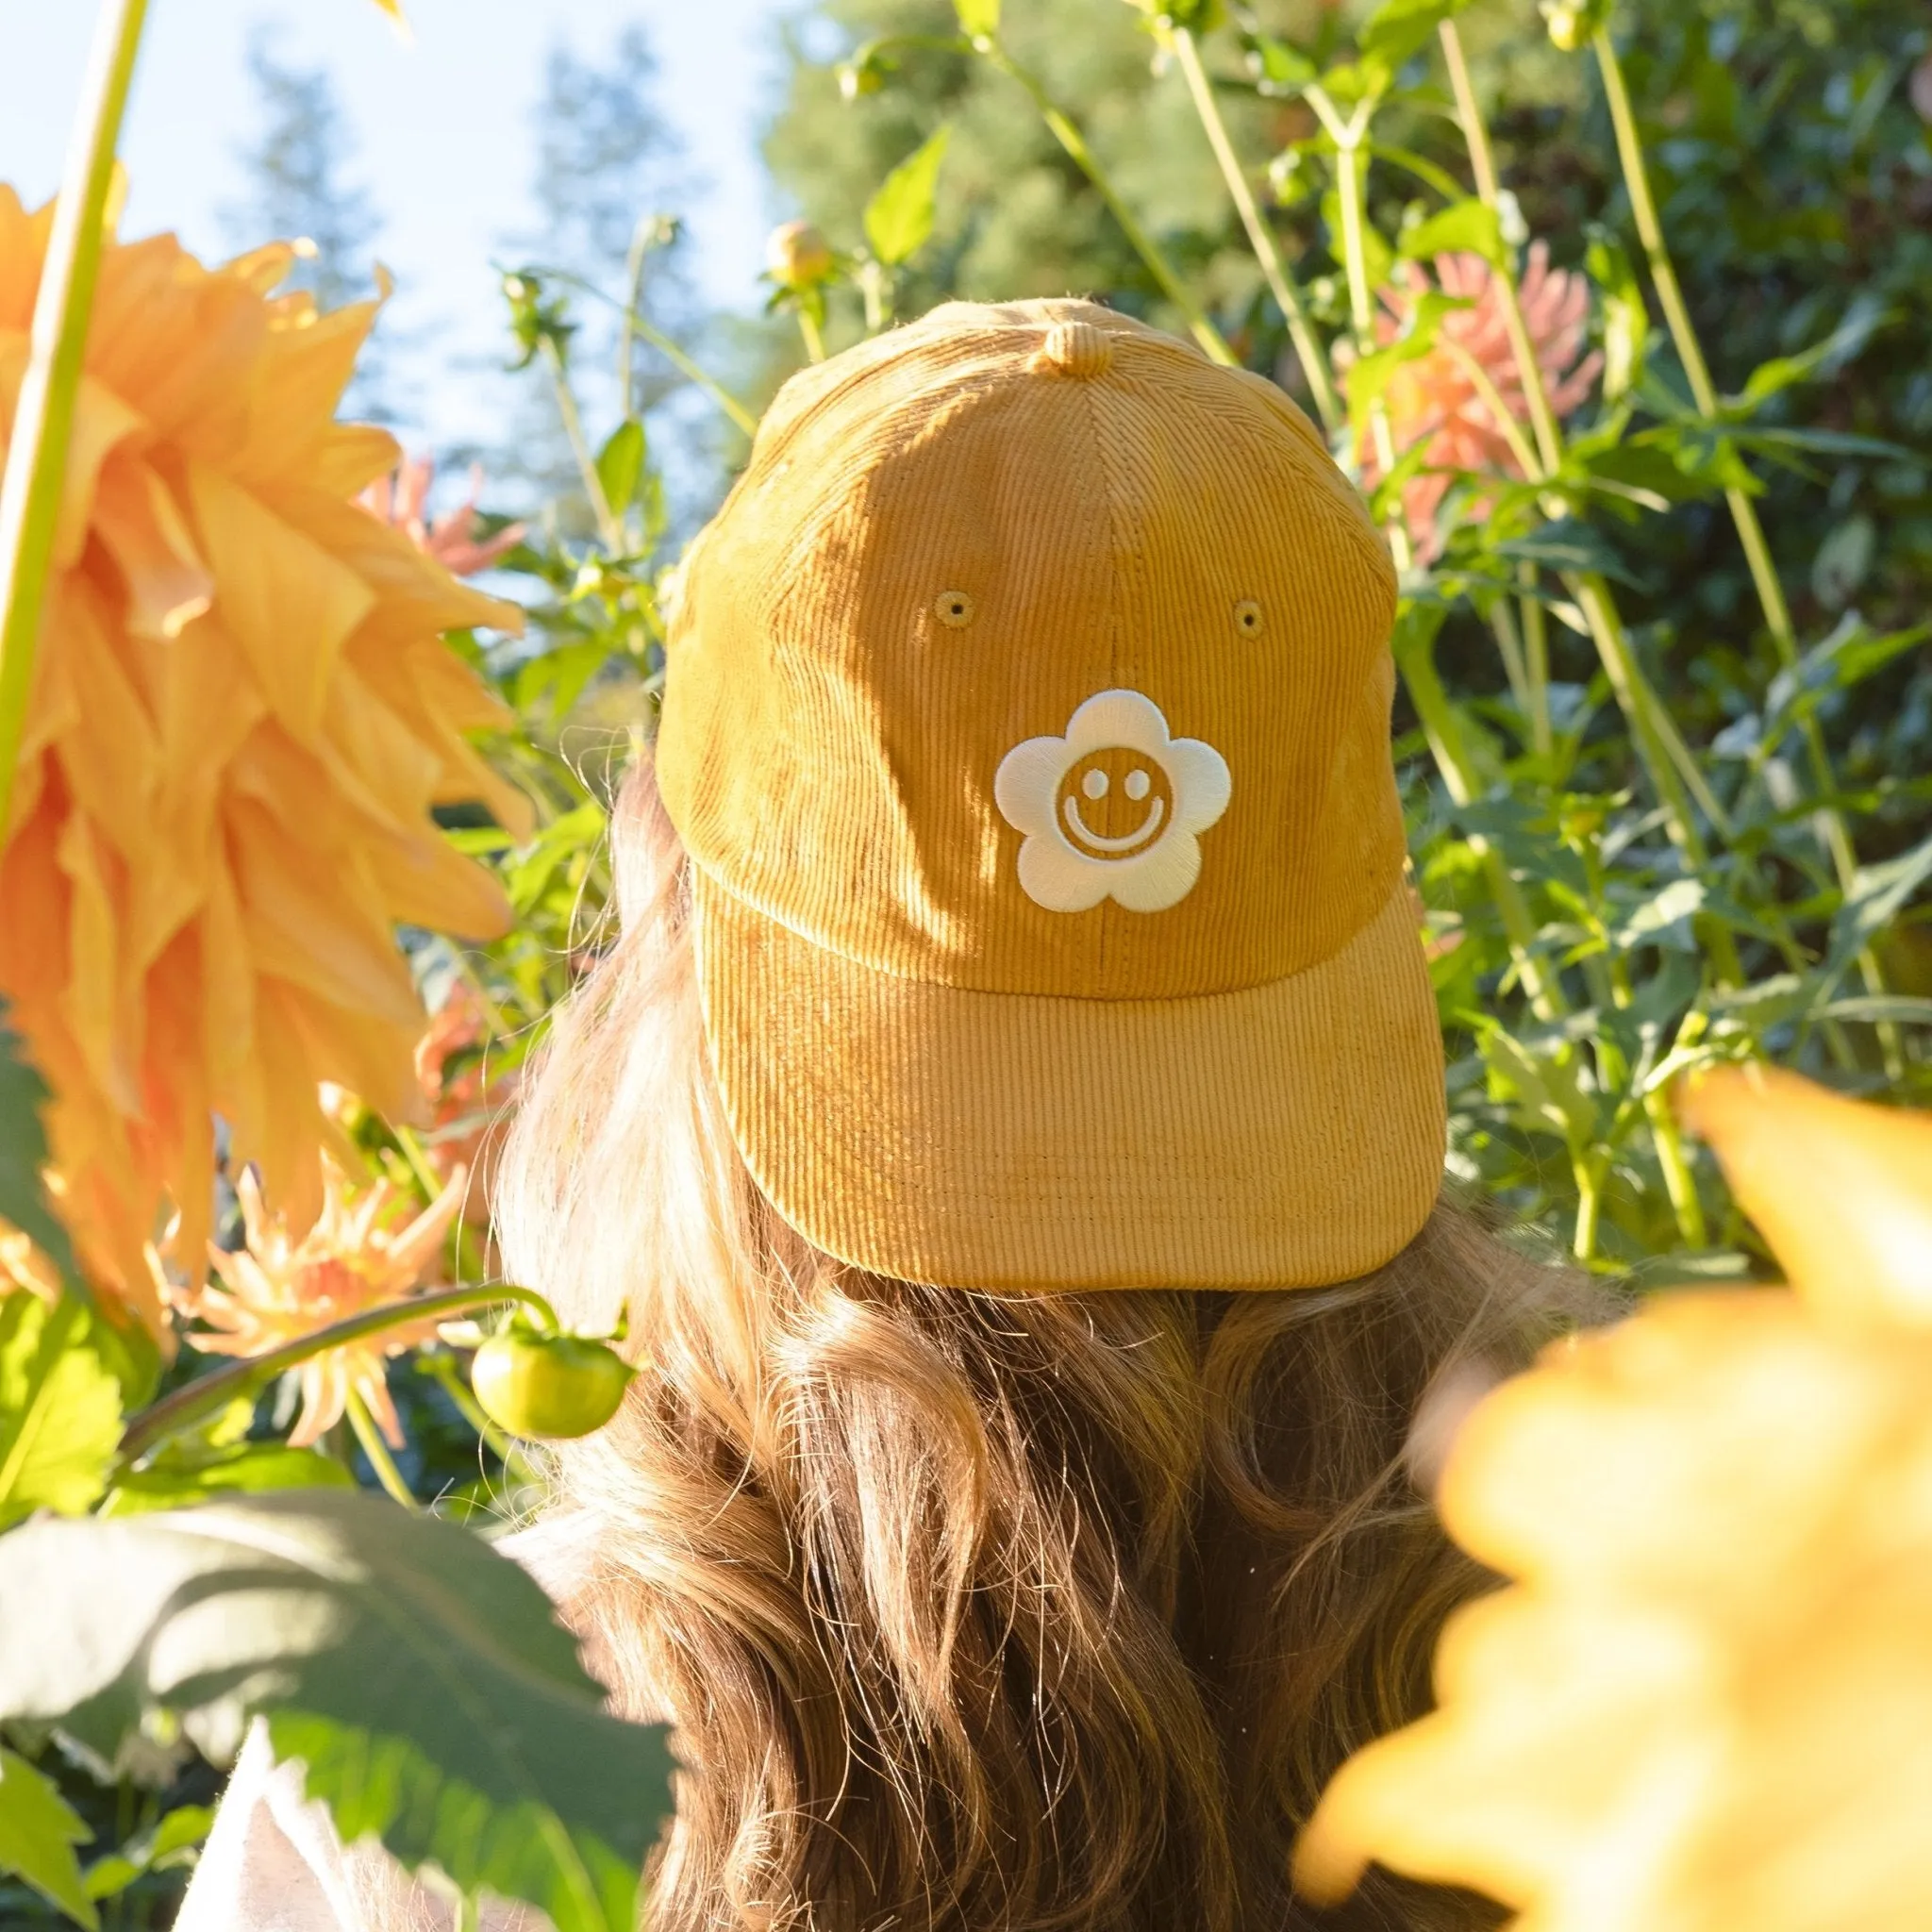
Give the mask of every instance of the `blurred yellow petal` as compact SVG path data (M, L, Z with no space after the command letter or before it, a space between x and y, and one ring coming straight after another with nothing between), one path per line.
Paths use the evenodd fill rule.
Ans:
M1932 1195L1923 1117L1856 1106L1789 1076L1726 1076L1699 1088L1693 1109L1793 1274L1795 1290L1662 1295L1618 1327L1569 1340L1476 1406L1451 1450L1439 1502L1459 1544L1511 1581L1450 1620L1436 1657L1437 1712L1356 1756L1333 1780L1297 1850L1297 1880L1314 1898L1339 1899L1372 1860L1416 1877L1480 1889L1518 1911L1521 1932L1902 1932L1932 1923L1932 1342L1907 1248Z
M1803 1296L1825 1315L1856 1322L1894 1322L1932 1328L1932 1116L1854 1102L1780 1069L1757 1066L1715 1070L1692 1086L1684 1104L1685 1120L1715 1149L1733 1191Z

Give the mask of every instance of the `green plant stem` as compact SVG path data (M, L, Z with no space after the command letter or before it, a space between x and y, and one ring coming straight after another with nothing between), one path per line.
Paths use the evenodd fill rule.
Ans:
M531 1307L553 1331L560 1325L550 1303L534 1291L509 1284L487 1288L453 1289L434 1294L408 1297L373 1308L255 1357L241 1357L157 1401L129 1419L118 1451L122 1463L131 1463L158 1442L214 1412L256 1386L320 1354L402 1324L514 1301Z
M42 272L32 318L28 359L16 404L0 497L0 848L9 829L12 789L25 725L99 266L117 142L147 8L147 0L107 0L97 20L93 45Z
M1530 694L1530 717L1533 749L1541 758L1548 759L1553 755L1554 743L1549 698L1549 662L1547 615L1538 591L1536 567L1525 562L1519 567L1520 603L1525 662L1525 674Z
M403 1478L378 1425L358 1391L351 1388L345 1397L345 1413L358 1442L383 1488L399 1504L413 1514L422 1514L422 1507Z
M1675 271L1654 196L1641 141L1621 63L1607 25L1592 38L1633 219L1665 320L1700 418L1712 425L1722 420L1718 394ZM1781 662L1789 669L1799 662L1800 650L1789 606L1754 501L1743 489L1733 486L1724 494L1768 630ZM1827 806L1814 815L1820 841L1843 892L1851 891L1858 869L1856 851L1841 813ZM1816 716L1805 718L1801 729L1815 785L1829 797L1838 790L1828 746ZM1889 1074L1896 1080L1904 1075L1903 1051L1895 1029L1888 1025L1879 1030ZM1861 978L1874 995L1886 990L1876 953L1867 947L1857 956Z
M641 308L638 290L634 290L629 306L618 305L622 326L662 355L685 376L707 394L747 437L755 434L758 419L736 397L691 358L675 341L655 325ZM543 265L538 272L546 278L566 283L606 303L613 303L608 293L588 279L566 270Z
M553 337L546 333L541 339L541 350L551 375L558 410L601 540L608 553L622 556L625 549L624 534L608 500L573 392L563 355Z
M1545 475L1552 473L1561 464L1562 441L1524 313L1514 274L1501 269L1495 277L1502 302L1506 328L1517 365ZM1486 125L1477 104L1458 32L1452 19L1440 24L1439 33L1479 198L1500 217L1500 186Z
M657 218L646 214L635 226L626 260L625 279L626 298L621 315L617 371L621 407L625 421L640 420L636 390L635 348L638 336L637 322L641 310L643 279Z
M1372 103L1362 102L1345 121L1324 90L1310 87L1306 96L1336 146L1337 192L1341 217L1344 264L1350 300L1351 330L1357 353L1363 358L1375 352L1373 298L1368 280L1362 152L1369 127ZM1370 429L1378 468L1385 478L1395 468L1395 453L1386 408L1378 396L1369 409ZM1413 563L1413 547L1398 506L1391 510L1385 530L1398 572L1407 572ZM1351 452L1357 467L1360 468L1360 450Z
M1587 1263L1594 1258L1600 1216L1602 1177L1599 1159L1572 1153L1573 1173L1578 1197L1573 1240L1573 1256L1577 1261Z
M1325 357L1281 259L1275 239L1261 215L1245 173L1235 151L1200 58L1197 42L1190 28L1174 27L1170 40L1196 110L1265 279L1281 313L1323 425L1333 436L1344 418Z
M425 1357L420 1364L444 1391L458 1410L486 1446L496 1455L508 1473L521 1479L529 1474L528 1465L513 1441L487 1416L449 1357L438 1353Z
M826 352L822 332L817 322L802 302L796 306L795 311L802 340L809 361L815 364L826 360Z
M1513 700L1525 718L1529 717L1530 702L1527 668L1513 610L1507 598L1498 598L1491 609L1490 620Z
M1485 837L1469 833L1467 841L1482 862L1517 975L1537 1017L1547 1023L1562 1018L1568 1008L1559 983L1535 951L1535 926L1526 903L1500 854ZM1426 646L1411 643L1398 652L1398 665L1444 785L1455 804L1467 807L1478 793L1457 719Z
M1681 1237L1689 1247L1699 1249L1708 1246L1708 1232L1702 1204L1683 1145L1681 1132L1666 1091L1655 1088L1644 1095L1643 1106L1667 1191Z
M1170 302L1180 310L1197 342L1212 359L1227 367L1240 367L1238 358L1164 256L1129 209L1075 124L1049 96L1041 83L996 39L982 36L972 43L973 50L1025 90L1050 132L1096 190L1127 240Z

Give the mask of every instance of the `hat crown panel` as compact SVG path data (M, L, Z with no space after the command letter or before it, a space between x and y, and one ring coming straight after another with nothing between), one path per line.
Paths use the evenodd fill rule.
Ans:
M1402 864L1402 829L1388 746L1393 575L1356 495L1288 402L1270 387L1214 368L1190 347L1081 304L965 312L973 325L905 330L897 358L874 353L851 380L817 378L808 406L785 411L691 562L692 584L673 652L658 763L667 804L698 861L731 891L794 931L875 968L922 979L1004 991L1139 999L1230 991L1302 971L1339 951L1384 905ZM1112 898L1073 912L1036 903L1020 886L1020 838L994 800L995 773L1013 746L1063 733L1084 701L1116 688L1151 700L1174 739L1200 740L1226 761L1232 799L1200 839L1200 875L1174 904L1141 912ZM942 624L934 608L942 591L970 599L970 624ZM1081 380L1039 354L1055 328ZM1231 613L1252 603L1266 616L1257 634L1240 632ZM1104 325L1105 356L1085 337Z

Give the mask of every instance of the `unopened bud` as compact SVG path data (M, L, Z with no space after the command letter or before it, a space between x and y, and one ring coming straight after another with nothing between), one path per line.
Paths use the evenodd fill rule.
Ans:
M1576 51L1589 37L1590 25L1586 9L1563 0L1543 0L1541 10L1545 20L1550 39L1558 49L1567 52Z
M766 272L773 281L785 290L798 291L820 285L831 275L835 265L832 251L820 230L808 221L798 220L780 225L769 237L765 255Z

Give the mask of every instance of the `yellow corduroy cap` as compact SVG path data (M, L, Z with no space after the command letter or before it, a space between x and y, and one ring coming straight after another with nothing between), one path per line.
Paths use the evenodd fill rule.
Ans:
M746 471L686 562L656 760L662 797L691 854L704 1024L732 1130L758 1184L808 1241L853 1265L908 1279L1012 1292L1162 1286L1248 1289L1336 1283L1380 1265L1418 1232L1439 1191L1445 1132L1441 1048L1411 896L1389 741L1394 575L1363 507L1304 416L1273 386L1093 304L949 305L792 378L763 421Z

